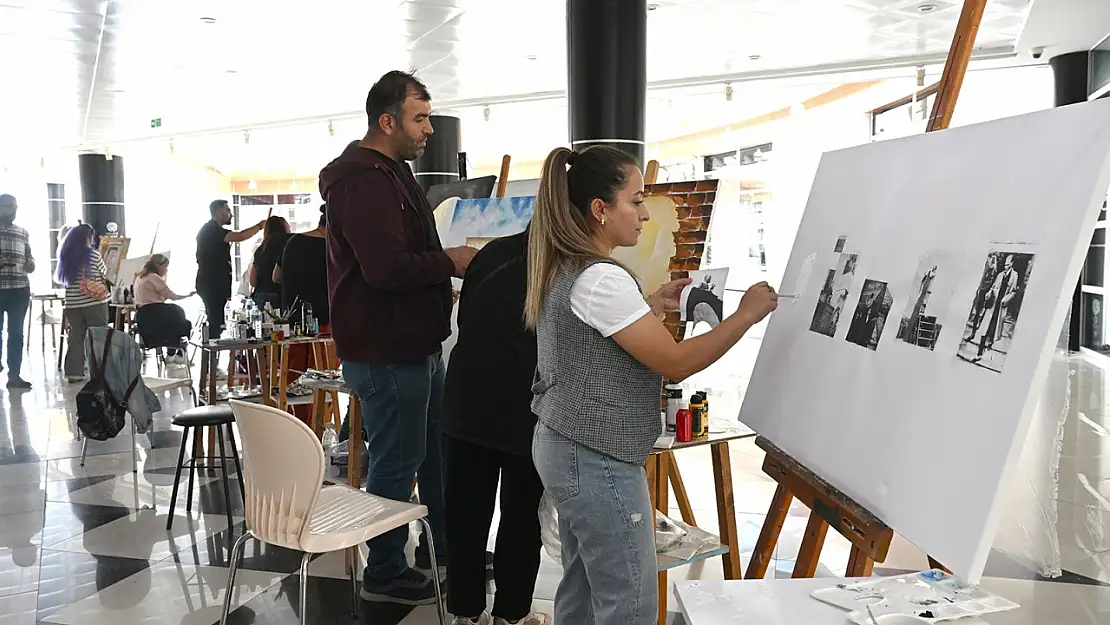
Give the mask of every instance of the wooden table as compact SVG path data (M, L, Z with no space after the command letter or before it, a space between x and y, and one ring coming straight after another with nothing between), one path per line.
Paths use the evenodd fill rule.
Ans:
M45 350L45 339L46 319L45 314L48 308L52 310L55 302L60 304L64 302L64 296L57 293L31 295L27 319L27 327L26 334L29 339L31 331L34 314L35 302L39 303L40 307L40 329L41 333L42 349ZM57 337L52 335L52 343L55 348L57 347ZM25 347L29 351L30 340L26 340ZM60 318L64 323L64 314Z
M125 303L117 304L113 303L109 305L115 308L115 318L114 329L121 332L127 331L123 328L125 323L130 327L134 323L133 319L134 313L137 309L137 305L133 303Z
M277 390L277 398L271 398L272 404L284 411L289 407L288 391L290 367L289 363L290 353L293 348L303 345L312 347L313 355L313 368L323 370L332 369L338 366L338 361L334 354L334 339L329 336L319 336L315 337L297 337L271 342L268 349L270 388ZM304 374L304 370L296 373Z
M346 384L342 377L335 379L327 379L302 377L299 381L303 386L313 389L313 406L311 425L318 437L322 436L329 395L347 394L350 399L350 416L348 446L348 484L355 488L361 488L362 422L362 413L360 399ZM332 404L338 405L333 399Z
M235 366L235 353L240 352L248 352L253 354L257 362L261 387L260 399L264 403L268 403L270 397L269 376L266 372L267 368L267 355L270 341L251 342L243 340L225 340L221 341L195 342L189 343L201 352L201 366L199 382L200 390L199 403L209 405L229 400L226 398L220 399L217 390L217 375L219 354L228 351L231 355L229 369L233 370ZM208 458L215 458L215 429L208 427ZM201 448L201 436L196 436L193 455L199 455ZM229 372L228 380L229 387L235 376ZM240 399L253 399L257 396L251 396Z
M665 515L669 514L669 486L673 484L678 505L684 522L696 526L692 509L673 453L693 448L710 446L721 542L719 548L706 550L688 560L679 560L662 556L658 557L659 623L665 625L666 620L668 589L668 570L697 561L718 556L722 558L725 580L740 580L742 575L729 449L728 445L732 441L755 437L756 433L739 422L723 420L711 420L710 434L682 444L676 441L670 449L657 449L652 452L645 467L654 508Z
M724 581L714 580L677 582L675 591L687 625L844 625L849 623L846 611L811 598L810 592L844 581L836 578L819 579L791 579ZM960 619L950 623L964 625L1104 625L1110 622L1110 587L1083 585L1046 581L1019 580L989 577L981 579L980 588L1021 604L1017 610L987 615L976 619Z

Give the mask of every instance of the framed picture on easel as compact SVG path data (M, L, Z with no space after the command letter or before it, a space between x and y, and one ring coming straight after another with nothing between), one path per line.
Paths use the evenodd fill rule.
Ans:
M103 236L100 241L99 252L105 265L107 271L106 278L113 283L117 282L119 268L122 260L126 258L130 243L130 239L126 237Z

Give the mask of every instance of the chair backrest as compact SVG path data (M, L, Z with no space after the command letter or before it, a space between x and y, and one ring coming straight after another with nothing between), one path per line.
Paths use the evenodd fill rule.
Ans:
M261 541L292 549L300 549L300 538L308 529L308 520L322 486L325 468L325 458L320 442L311 429L298 419L283 411L267 406L232 400L231 404L242 440L246 516L246 527Z

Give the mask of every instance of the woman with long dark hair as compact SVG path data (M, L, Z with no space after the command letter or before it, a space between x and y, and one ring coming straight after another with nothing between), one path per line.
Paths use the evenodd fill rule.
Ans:
M69 230L59 249L57 279L66 289L63 306L65 317L69 327L64 369L65 376L70 383L80 382L85 377L85 358L84 341L88 328L108 326L109 320L109 291L106 278L107 270L95 245L96 233L89 224L81 224Z
M291 230L290 226L286 219L279 216L271 216L265 222L262 242L255 252L249 278L250 283L253 288L252 299L261 308L268 302L275 308L281 308L281 286L273 281L274 268L283 252Z
M190 298L194 293L180 295L171 290L166 283L165 278L170 263L169 258L161 254L153 254L145 264L134 284L136 310L136 325L146 347L171 347L171 352L166 359L169 364L185 364L183 339L191 333L192 325L186 318L183 309L172 301Z
M646 299L631 271L610 256L614 248L635 246L649 214L643 203L644 180L634 158L608 146L593 146L580 153L561 147L550 153L544 164L528 239L528 281L524 309L525 325L537 331L537 362L532 407L538 419L531 448L536 469L557 510L564 573L555 598L555 622L603 625L654 625L658 606L654 524L644 464L661 430L660 399L662 378L680 381L716 362L755 324L777 307L777 294L764 282L747 290L737 311L706 333L677 343L656 315L678 307L680 292L689 280L674 280Z

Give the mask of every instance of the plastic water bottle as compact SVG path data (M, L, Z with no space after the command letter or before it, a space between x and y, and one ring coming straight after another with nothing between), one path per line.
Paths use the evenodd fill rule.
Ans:
M338 434L333 423L328 423L322 435L321 442L325 456L326 463L325 474L325 479L335 479L339 477L339 467L335 464L334 459L339 442Z

